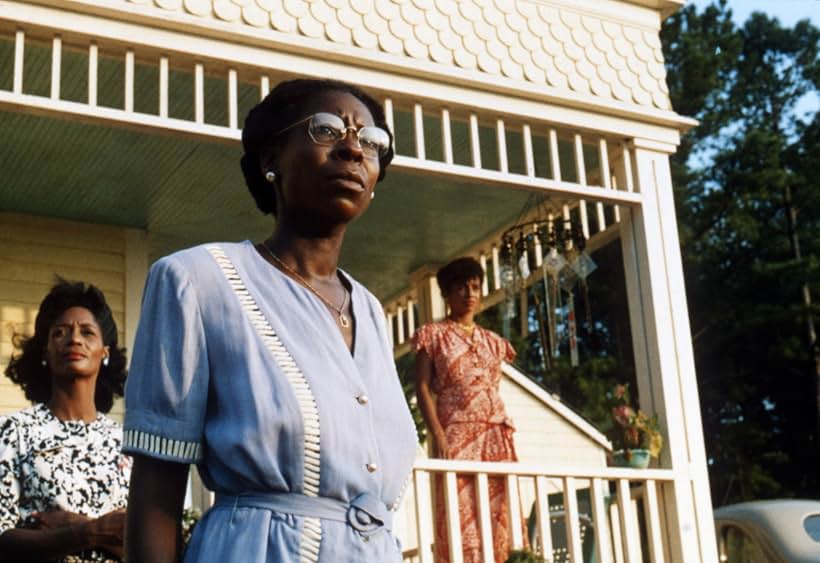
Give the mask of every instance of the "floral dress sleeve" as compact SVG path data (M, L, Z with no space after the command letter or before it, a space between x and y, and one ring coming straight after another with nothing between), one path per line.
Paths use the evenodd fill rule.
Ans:
M16 425L10 417L1 417L0 422L0 534L17 526L19 518L19 509L18 511L20 493L18 442L19 433Z
M424 325L416 330L412 337L411 342L413 351L417 354L421 351L423 351L431 358L433 358L435 353L434 346L434 337L435 325L431 323Z

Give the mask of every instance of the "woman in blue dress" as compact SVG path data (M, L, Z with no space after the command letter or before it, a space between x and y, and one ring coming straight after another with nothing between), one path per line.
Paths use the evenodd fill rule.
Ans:
M130 562L161 563L180 559L180 521L189 465L195 463L205 484L216 493L216 502L197 525L183 559L187 562L400 562L402 557L391 524L410 474L417 444L413 424L396 374L381 306L374 296L337 266L346 228L367 209L393 155L392 140L380 104L358 88L336 81L297 80L279 84L248 116L244 127L242 170L259 210L277 217L272 236L263 242L205 244L167 256L151 266L126 391L124 451L134 456L126 532L126 555Z

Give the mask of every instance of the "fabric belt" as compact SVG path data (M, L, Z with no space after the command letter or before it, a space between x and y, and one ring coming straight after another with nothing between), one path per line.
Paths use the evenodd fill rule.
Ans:
M328 497L312 497L297 493L283 493L246 493L235 495L217 494L215 505L230 506L234 509L241 507L260 508L291 515L324 519L347 523L364 537L368 537L383 531L391 532L393 523L393 514L377 496L368 492L361 493L348 504L340 500Z

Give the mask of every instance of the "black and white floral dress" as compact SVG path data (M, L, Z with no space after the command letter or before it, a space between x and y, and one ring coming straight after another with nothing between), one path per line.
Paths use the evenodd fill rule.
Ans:
M0 418L0 534L10 529L28 527L32 513L53 510L64 510L95 518L114 510L126 507L131 466L131 458L121 453L122 430L119 424L99 412L95 421L88 423L81 421L61 421L42 403ZM80 554L62 559L67 562L110 561L110 555L88 550Z

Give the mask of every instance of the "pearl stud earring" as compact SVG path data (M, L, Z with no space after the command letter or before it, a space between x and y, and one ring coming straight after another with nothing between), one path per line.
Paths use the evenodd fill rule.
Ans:
M269 170L265 175L266 180L270 183L273 184L276 178L276 173L271 170Z

